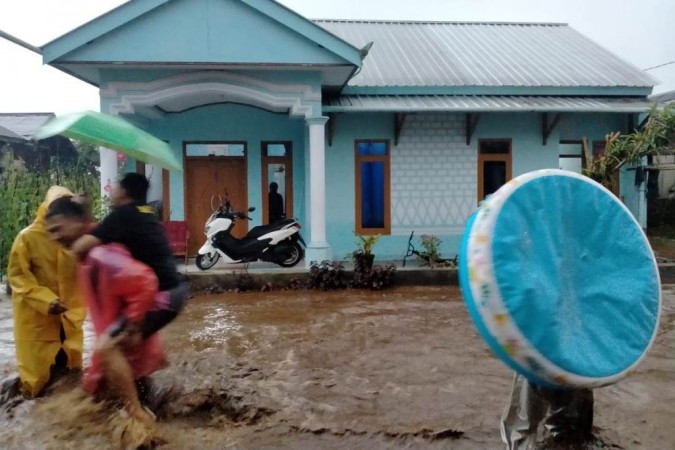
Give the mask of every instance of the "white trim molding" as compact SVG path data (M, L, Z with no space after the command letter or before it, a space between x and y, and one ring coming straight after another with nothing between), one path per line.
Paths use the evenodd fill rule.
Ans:
M153 106L159 103L199 94L209 93L231 101L244 103L278 112L288 110L290 115L309 118L315 115L315 105L321 105L321 93L313 90L310 85L277 83L243 75L220 72L204 71L195 73L178 75L148 82L112 82L99 92L102 98L111 98L109 109L112 114L134 114L137 107Z

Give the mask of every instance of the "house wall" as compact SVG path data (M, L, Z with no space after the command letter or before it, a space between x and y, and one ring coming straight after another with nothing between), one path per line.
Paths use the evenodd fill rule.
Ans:
M541 114L529 113L512 114L502 113L482 114L470 144L466 144L466 114L436 113L407 115L398 144L394 144L395 114L375 113L335 115L333 145L326 144L326 232L334 259L345 259L356 248L355 225L355 166L354 141L358 139L384 139L390 141L391 216L392 234L381 238L374 251L379 260L400 260L406 252L410 231L415 231L414 245L420 250L419 235L434 234L442 240L441 253L447 257L455 257L466 221L477 206L477 152L479 139L512 139L512 177L537 169L558 167L559 141L563 139L576 140L586 136L591 140L602 140L606 134L622 124L620 118L609 115L565 115L549 138L547 146L542 143ZM306 164L308 160L307 127L304 120L247 106L229 104L204 107L178 114L171 114L154 121L142 120L144 128L170 143L177 155L181 155L183 141L246 141L248 145L248 187L249 205L258 207L253 225L260 224L262 213L260 142L266 140L291 140L294 148L294 213L304 227L303 234L308 240L311 233L307 228L309 220ZM183 177L181 173L173 172L170 177L172 219L184 220ZM624 182L626 190L633 185Z
M346 61L288 27L246 5L242 2L215 0L189 0L191 1L168 2L152 12L136 18L115 31L102 36L68 54L68 59L75 62L112 61L183 62L220 63L227 61L239 63L294 64L340 64ZM179 38L171 40L171 45L165 45L168 36ZM54 56L51 47L45 57ZM279 51L279 43L283 44L283 51Z
M603 140L606 133L620 128L622 120L620 115L586 114L563 116L557 128L551 133L547 145L542 145L542 115L534 113L498 113L482 114L470 144L466 144L466 114L438 113L408 115L401 134L398 146L394 145L394 114L362 114L338 114L332 147L327 147L327 235L336 259L346 258L355 248L355 208L354 139L390 139L391 214L392 234L380 239L375 249L376 257L381 260L401 259L406 252L408 238L412 230L418 238L421 234L434 234L442 240L441 253L447 257L454 257L458 250L460 238L466 221L477 206L477 151L479 139L512 139L512 177L543 168L557 168L559 163L559 140L565 139L575 140L585 136L592 140ZM419 238L412 242L420 249Z
M268 192L262 192L261 177L261 141L291 141L293 145L293 166L294 216L299 217L304 227L306 212L304 189L304 177L305 165L303 156L305 121L299 118L291 118L285 114L276 114L248 106L228 104L204 107L178 114L171 114L160 120L150 122L147 126L149 132L168 141L176 155L182 155L184 141L247 141L248 191L249 206L254 206L258 209L251 215L254 220L250 226L260 225L262 221L262 195ZM171 214L173 220L184 220L185 216L184 205L183 172L170 172L171 198Z

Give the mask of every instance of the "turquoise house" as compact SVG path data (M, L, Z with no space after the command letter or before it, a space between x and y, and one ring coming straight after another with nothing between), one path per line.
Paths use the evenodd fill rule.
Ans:
M120 115L168 142L184 164L184 172L167 172L130 161L128 168L144 171L152 183L151 198L163 201L165 218L186 221L191 231L191 253L203 242L203 224L213 205L228 196L236 209L257 206L251 225L267 222L268 184L276 182L284 199L286 214L299 218L308 247L306 261L343 258L355 248L355 234L383 234L375 250L378 259L400 259L405 254L410 233L436 235L443 240L442 253L454 257L465 222L480 200L511 178L534 169L559 167L580 172L583 163L582 141L601 153L606 133L632 130L647 109L655 80L564 24L310 20L271 0L133 0L41 47L44 62L100 88L101 111ZM634 184L634 171L622 173L619 195L637 216L643 218L643 190ZM102 191L116 178L120 162L113 151L101 149ZM241 223L235 231L245 233L249 224Z

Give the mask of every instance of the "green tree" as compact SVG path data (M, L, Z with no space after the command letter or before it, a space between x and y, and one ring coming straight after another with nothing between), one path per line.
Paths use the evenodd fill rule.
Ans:
M655 107L650 111L648 119L642 128L626 135L621 135L617 132L606 136L606 142L605 153L594 158L589 150L588 145L584 145L587 168L583 169L583 174L602 184L612 191L614 174L624 165L638 165L644 157L666 153L672 153L675 149L675 104L671 104L661 109Z
M28 169L22 161L15 158L9 146L2 149L2 158L0 162L0 239L0 275L5 275L8 262L9 251L14 240L19 231L27 226L33 221L38 208L44 198L49 187L56 184L63 185L72 191L86 194L92 201L92 208L95 216L100 217L105 208L100 195L100 176L98 168L98 150L93 146L74 143L78 151L76 159L61 160L57 157L52 157L46 170L37 171Z

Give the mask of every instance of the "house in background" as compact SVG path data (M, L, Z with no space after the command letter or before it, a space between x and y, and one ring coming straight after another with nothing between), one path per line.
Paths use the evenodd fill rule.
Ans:
M308 242L307 261L344 257L355 249L355 234L384 234L375 250L379 259L400 259L405 252L410 232L435 234L443 240L442 252L450 257L456 253L465 222L481 200L511 178L534 169L559 168L581 171L583 138L589 139L595 152L602 152L606 133L633 130L639 114L649 110L654 79L563 24L309 20L271 0L133 0L41 47L44 62L100 88L102 112L120 115L169 143L184 163L184 172L168 172L138 165L139 170L152 171L153 197L163 200L165 214L189 224L192 254L202 244L204 223L213 202L227 195L238 210L255 205L257 222L266 221L268 184L276 180L284 197L286 213L299 218ZM113 181L118 169L115 152L102 150L102 186ZM631 174L623 174L620 194L628 206L640 203ZM248 223L240 223L235 232L245 234Z
M651 162L649 165L649 185L648 194L652 199L656 198L671 199L675 198L675 155L671 154L664 154L662 155L654 156L650 158ZM675 91L668 91L650 97L651 100L660 107L664 107L671 104L675 103Z
M36 131L50 119L55 117L55 113L0 113L0 152L4 153L8 151L12 152L15 159L20 161L31 170L44 170L49 167L53 158L64 158L64 160L77 160L77 152L72 142L67 138L60 136L56 136L37 142L30 140Z

